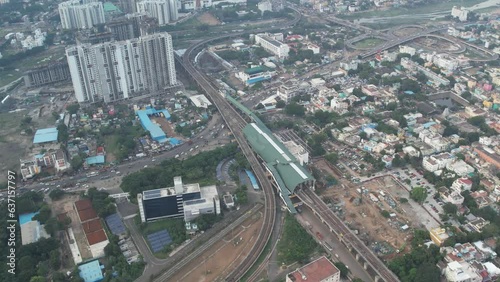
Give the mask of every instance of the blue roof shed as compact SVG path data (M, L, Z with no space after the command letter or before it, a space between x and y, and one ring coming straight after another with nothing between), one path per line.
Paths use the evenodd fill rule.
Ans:
M35 144L51 142L57 142L58 138L58 132L57 128L53 127L55 128L38 129L35 134L33 142Z
M86 282L97 282L103 280L104 277L102 271L103 266L101 266L98 260L95 260L78 266L79 272L80 277Z

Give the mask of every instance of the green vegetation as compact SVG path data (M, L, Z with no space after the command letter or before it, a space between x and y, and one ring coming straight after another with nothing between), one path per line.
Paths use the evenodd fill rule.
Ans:
M238 61L241 63L245 63L251 60L250 57L250 53L247 51L240 51L228 50L225 50L221 51L217 51L216 53L222 58L227 61Z
M245 204L248 202L247 189L246 185L241 185L240 187L236 189L234 194L236 198L236 202L239 204Z
M221 219L222 219L222 215L210 214L202 214L197 217L197 218L193 220L193 223L197 224L199 230L204 231L212 227L215 223Z
M189 183L197 182L201 185L215 184L216 180L216 168L218 163L226 158L234 157L238 151L237 144L234 143L208 152L202 152L196 155L183 160L172 158L164 161L158 166L149 168L133 173L124 177L120 187L134 197L143 191L148 190L171 186L173 185L173 177L178 176L182 176L184 182Z
M287 213L285 220L283 232L283 235L277 246L278 254L278 260L282 263L287 265L297 261L301 264L306 262L314 252L318 250L319 246L313 238L298 222L294 217Z
M156 253L154 253L156 257L161 258L166 258L171 251L177 246L183 243L187 238L184 221L182 218L174 219L170 218L152 222L140 223L138 228L143 235L145 239L148 234L158 232L156 231L167 230L172 238L172 243L167 246L162 250ZM136 220L140 221L139 216Z
M389 218L390 216L390 212L386 210L381 210L381 215L386 218Z
M410 193L410 198L419 203L423 203L427 197L427 192L425 188L420 186L416 186L418 187L413 187Z
M90 199L93 207L100 217L103 218L114 213L116 213L116 207L114 204L114 199L109 197L108 198L109 193L105 191L99 191L94 187L89 189L88 190L86 196L86 197Z
M325 159L333 165L337 165L337 163L339 159L339 157L337 153L332 152L332 153L327 154L325 155Z
M129 124L120 126L120 128L106 127L101 127L100 132L101 136L98 136L98 144L104 143L106 148L108 152L112 153L117 159L117 160L121 161L128 157L135 149L137 144L134 139L149 134L139 125L132 126L130 122Z
M297 116L301 117L305 115L305 107L294 102L292 102L285 107L285 113L288 115L293 116Z
M131 263L130 266L127 262L119 247L118 242L118 237L113 234L110 238L110 243L106 246L104 250L107 262L105 265L105 276L103 281L133 281L137 279L143 272L144 267L145 263L141 261ZM113 272L118 271L118 278L113 278Z
M340 262L335 262L334 265L339 269L341 278L347 279L345 278L347 278L350 271L344 263Z
M439 251L439 247L432 245L430 247L422 246L418 246L409 253L396 258L388 263L389 269L395 273L403 282L440 282L440 270L437 268L436 263L441 260L443 255Z
M382 39L376 38L367 38L362 40L361 40L354 43L353 45L358 48L371 48L379 45L384 42L386 42Z

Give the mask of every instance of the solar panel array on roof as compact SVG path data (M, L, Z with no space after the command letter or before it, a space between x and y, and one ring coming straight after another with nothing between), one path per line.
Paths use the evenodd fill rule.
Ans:
M144 199L149 199L159 197L161 196L161 190L157 189L153 190L145 191L143 193Z
M121 219L117 213L116 213L106 217L105 220L112 234L116 235L120 235L126 233L126 229Z
M155 253L161 251L165 246L169 245L172 241L170 235L167 230L162 230L148 235L147 238L153 252Z
M195 199L197 200L192 200L184 202L184 205L192 205L206 202L206 199Z

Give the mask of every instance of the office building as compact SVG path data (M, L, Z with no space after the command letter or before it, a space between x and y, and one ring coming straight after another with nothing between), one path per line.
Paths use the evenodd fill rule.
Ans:
M283 41L283 34L279 33L274 34L264 33L255 35L255 43L261 46L269 52L275 55L281 59L288 57L289 50L289 46L286 44L279 41Z
M104 12L103 3L92 0L71 0L59 4L58 8L61 20L62 28L65 29L88 29L100 24L105 24L105 16Z
M178 9L176 0L144 0L136 3L137 7L137 11L140 13L146 13L150 17L157 19L160 26L165 25L172 21L176 21L178 18Z
M137 195L141 220L143 222L151 221L163 218L179 218L183 217L186 222L193 220L201 214L220 214L220 201L218 195L216 185L200 187L198 183L194 184L183 184L181 176L178 176L174 178L174 186L172 187L144 191Z
M177 84L171 36L167 33L158 33L130 40L104 43L95 45L85 44L66 48L66 55L77 100L81 103L92 103L102 101L106 103L141 95L150 94L159 94L164 93L166 89Z

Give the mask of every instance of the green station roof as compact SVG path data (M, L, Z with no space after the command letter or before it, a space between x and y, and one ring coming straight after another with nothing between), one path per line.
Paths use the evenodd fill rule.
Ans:
M282 192L286 199L288 206L293 208L293 205L288 197L290 195L295 191L296 187L303 183L314 180L310 173L306 170L280 141L278 141L266 127L255 123L250 123L243 129L243 133L253 149L266 163L269 170L273 173L274 177L278 183Z

